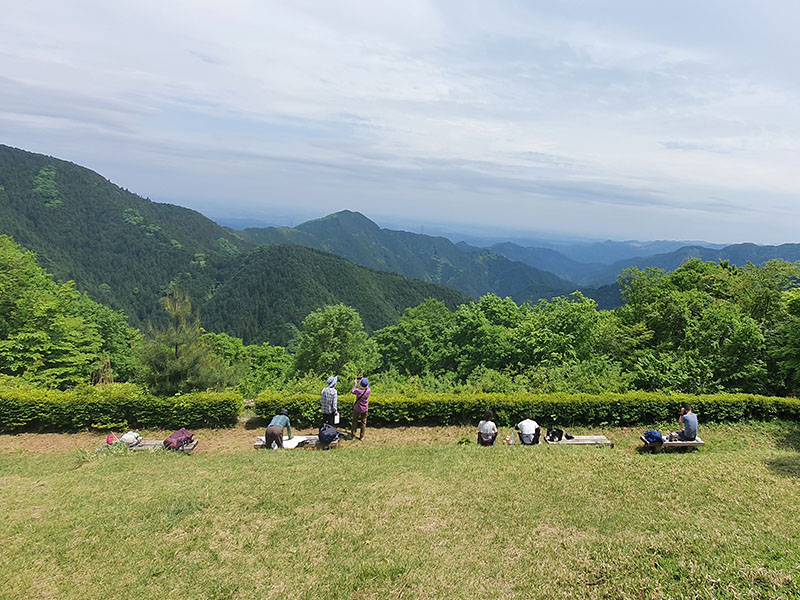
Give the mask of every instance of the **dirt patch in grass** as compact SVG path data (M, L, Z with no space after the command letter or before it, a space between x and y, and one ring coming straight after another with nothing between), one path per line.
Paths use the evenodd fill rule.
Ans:
M456 444L461 440L468 440L470 445L475 443L476 428L472 426L415 426L368 427L364 440L343 441L337 451L400 446L438 446ZM29 433L9 435L0 435L0 452L27 451L48 454L80 450L90 451L105 445L107 432L79 432L75 433ZM200 429L192 430L199 443L194 453L233 453L252 450L256 437L265 434L261 419L243 419L235 427L216 429ZM641 445L639 438L645 427L578 427L567 429L576 435L603 434L618 448L637 450ZM738 439L735 425L717 425L704 428L703 436L706 442L719 438L720 443L760 444L758 439ZM138 430L145 440L163 440L172 432L165 430ZM511 427L500 427L497 445L502 444L505 437L511 434ZM783 437L797 435L798 427L793 427L782 433ZM294 430L297 435L317 434L315 429ZM117 436L125 431L114 431ZM762 426L768 430L772 426Z
M356 440L342 443L340 449L352 449L399 445L431 445L454 444L463 437L472 437L474 432L472 427L416 427L368 428L365 440L361 441ZM0 451L16 451L20 450L47 454L64 452L79 449L89 451L106 444L107 432L79 432L77 433L28 433L9 435L0 435ZM221 429L202 429L192 430L199 443L194 453L227 453L252 450L256 437L264 434L263 429L255 429L243 422L234 427ZM139 432L146 440L162 440L168 436L170 431L162 430L148 431L140 430ZM316 434L316 430L304 429L295 431L297 435ZM119 436L124 432L113 432Z

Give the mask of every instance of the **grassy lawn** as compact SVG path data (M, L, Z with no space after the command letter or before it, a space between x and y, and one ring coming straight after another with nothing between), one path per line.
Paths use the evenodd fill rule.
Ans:
M258 431L197 432L197 438L209 440L205 451L187 457L166 452L94 455L76 449L98 446L102 436L0 436L0 598L107 599L113 597L197 599L212 598L294 599L483 598L800 598L800 426L774 423L743 426L700 426L706 448L686 453L641 454L637 451L639 430L606 430L615 448L498 446L490 449L454 443L463 436L473 437L472 428L370 429L368 440L331 451L254 452L251 441Z

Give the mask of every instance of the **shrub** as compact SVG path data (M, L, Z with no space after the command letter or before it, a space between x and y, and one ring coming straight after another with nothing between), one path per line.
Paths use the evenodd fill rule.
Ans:
M232 392L215 393L201 392L166 398L154 396L134 384L112 384L96 386L82 386L69 391L44 390L25 387L0 386L0 432L39 431L73 431L91 428L103 429L137 427L144 428L217 427L235 424L243 408L242 396Z
M800 420L800 400L744 394L690 395L668 395L644 392L591 394L456 394L452 393L430 394L422 392L404 395L388 394L373 394L370 398L370 423L382 425L435 424L475 424L489 407L495 412L497 424L508 426L518 422L524 412L529 412L542 426L607 425L642 425L676 421L683 405L690 402L702 422L718 422L773 419ZM268 420L282 408L287 408L292 423L300 427L319 424L321 417L318 395L305 393L283 394L276 392L263 392L255 400L255 413ZM340 397L340 412L344 422L350 418L350 402Z

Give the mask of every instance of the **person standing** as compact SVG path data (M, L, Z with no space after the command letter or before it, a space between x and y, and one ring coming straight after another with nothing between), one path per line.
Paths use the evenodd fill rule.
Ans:
M338 380L338 376L332 376L327 379L326 387L321 390L321 409L323 416L323 422L331 425L335 425L335 417L338 413L338 394L336 387Z
M370 393L369 383L367 377L361 377L354 380L354 386L352 392L355 396L356 400L353 409L353 415L351 429L351 435L355 438L357 424L360 424L360 433L359 440L364 440L367 419L368 405L368 401Z
M279 413L273 417L266 429L265 436L265 445L267 449L272 449L274 444L276 448L283 449L283 431L286 427L289 440L293 437L290 421L288 417L288 410L282 409Z

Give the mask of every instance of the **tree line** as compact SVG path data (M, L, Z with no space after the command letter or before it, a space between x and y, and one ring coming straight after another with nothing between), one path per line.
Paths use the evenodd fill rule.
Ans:
M163 301L164 319L155 327L131 328L124 314L95 302L69 284L58 283L8 237L0 235L0 375L7 386L19 381L57 389L110 381L135 381L162 395L210 389L237 389L251 398L265 389L315 388L329 373L349 377L365 373L394 391L411 382L432 392L468 388L499 392L622 392L631 390L694 393L742 392L784 396L796 392L800 375L800 293L798 264L777 260L743 267L692 259L670 274L658 269L625 269L618 278L624 306L613 310L599 310L595 302L579 293L522 305L491 294L452 308L432 298L406 310L395 323L368 334L357 310L339 303L311 311L286 346L244 343L240 337L204 331L187 293L176 285Z

